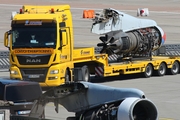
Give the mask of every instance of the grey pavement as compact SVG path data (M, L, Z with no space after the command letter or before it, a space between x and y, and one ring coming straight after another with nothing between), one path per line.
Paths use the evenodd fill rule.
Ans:
M83 10L88 9L92 9L98 12L100 10L104 8L114 8L135 16L138 8L149 8L150 15L146 18L155 20L160 27L165 31L167 35L167 39L166 44L179 44L180 26L180 9L179 4L180 6L180 0L124 0L126 1L120 0L90 0L92 1L86 0L38 0L40 1L34 0L0 0L0 50L7 50L3 45L4 32L10 29L10 17L12 11L18 11L23 4L43 5L64 4L70 4L72 12L74 28L74 32L75 46L95 46L99 41L99 36L94 34L90 32L92 21L91 19L82 19ZM104 82L98 82L98 84L102 84L110 86L119 87L131 87L140 89L145 92L146 96L153 101L156 105L158 109L159 113L159 120L180 120L180 113L179 115L180 108L180 102L179 104L180 98L180 74L172 76L168 75L162 77L140 78L136 75L132 76L128 80L123 80L123 78L119 77L108 78L106 81L102 80ZM65 120L67 116L71 116L74 114L67 112L61 105L60 108L59 113L55 113L53 104L51 103L46 106L46 114L47 118L50 118L56 120ZM8 72L0 72L0 76L4 78L9 78Z

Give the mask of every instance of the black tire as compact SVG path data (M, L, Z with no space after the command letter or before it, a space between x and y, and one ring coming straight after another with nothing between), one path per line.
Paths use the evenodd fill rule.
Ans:
M88 66L86 66L86 65L82 67L82 80L88 82L90 82L90 75L89 71Z
M65 76L65 83L69 83L71 80L71 78L70 73L68 69L66 69Z
M169 69L168 73L172 74L170 75L175 75L179 73L179 71L180 67L178 62L176 61L175 61L172 66L173 67Z
M166 73L167 67L166 69L166 64L165 63L161 63L159 66L159 68L156 72L156 75L160 76L164 76Z
M147 78L151 77L153 72L153 68L151 64L148 64L145 69L144 74L143 72L143 76Z

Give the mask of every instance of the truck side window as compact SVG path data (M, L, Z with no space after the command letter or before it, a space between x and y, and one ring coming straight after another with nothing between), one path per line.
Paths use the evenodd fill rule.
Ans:
M66 28L63 28L59 30L60 38L60 46L61 48L67 45L68 43L67 37L67 33Z
M60 46L62 46L62 37L63 39L62 35L62 31L60 29Z

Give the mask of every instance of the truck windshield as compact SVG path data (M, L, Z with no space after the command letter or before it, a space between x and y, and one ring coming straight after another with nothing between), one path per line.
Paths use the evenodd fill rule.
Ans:
M56 46L56 38L57 40L56 28L51 26L52 27L35 26L26 26L28 27L22 26L24 27L13 27L12 30L12 48L48 48L55 48Z

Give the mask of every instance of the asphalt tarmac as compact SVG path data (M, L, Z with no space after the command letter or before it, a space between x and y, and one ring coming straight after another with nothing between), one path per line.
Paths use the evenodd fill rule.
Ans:
M136 16L138 8L149 8L149 16L146 18L155 20L160 27L166 32L167 37L166 44L180 44L179 40L180 30L180 9L179 4L180 6L180 0L147 0L125 0L127 1L117 0L82 0L38 0L40 1L34 0L0 0L0 50L8 50L3 46L4 32L9 30L10 26L11 20L10 21L12 11L19 11L22 5L27 4L39 5L70 4L73 18L75 46L95 46L99 41L99 36L90 32L92 21L91 19L85 19L81 16L83 16L83 10L88 10L92 9L98 12L100 10L104 8L114 8L122 11L131 15ZM180 102L180 74L172 76L168 75L161 77L141 78L137 75L132 75L125 78L118 77L114 77L93 81L99 84L103 84L108 86L132 88L137 88L145 92L146 96L147 97L154 102L158 109L159 120L180 120L179 110L180 112L180 105L179 100ZM67 112L62 106L59 106L59 113L55 113L54 107L52 103L49 103L46 107L46 117L50 119L59 120L65 120L67 116L71 116L75 114ZM9 78L9 72L0 72L0 76L3 78Z

